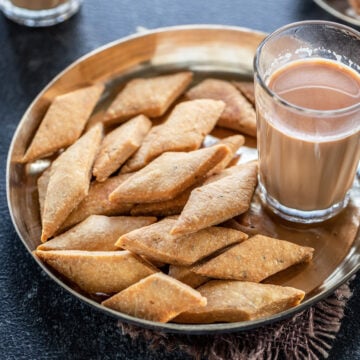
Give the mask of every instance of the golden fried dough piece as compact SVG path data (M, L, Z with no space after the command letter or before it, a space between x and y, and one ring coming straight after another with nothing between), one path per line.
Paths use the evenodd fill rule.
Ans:
M186 97L192 100L197 99L208 99L221 100L225 102L226 106L220 118L217 123L217 125L239 131L252 136L256 136L256 116L254 108L240 92L230 83L224 80L212 79L206 79L199 84L192 88L186 93Z
M38 195L40 211L40 217L42 221L44 206L46 195L48 185L51 174L51 167L49 167L41 174L37 181Z
M171 277L161 273L156 273L146 278L108 299L102 302L102 305L135 317L164 323L169 321L181 313L189 310L195 307L200 308L206 305L206 298L202 297L199 292Z
M226 159L231 159L232 155L231 152L227 157L206 174L206 180L201 180L172 199L164 201L149 203L142 203L134 205L131 210L131 215L136 216L142 215L161 216L167 216L180 214L188 200L193 189L197 187L219 179L232 174L236 173L241 166L245 166L245 164L235 166L222 170L227 162ZM235 135L229 137L218 143L216 145L221 143L227 145L234 154L236 151L236 144L240 143L241 138L244 138L240 135ZM227 141L232 142L229 147Z
M130 117L143 114L149 117L158 117L164 114L170 106L185 90L192 80L192 72L181 72L175 74L159 76L151 78L140 78L134 79L128 82L123 90L119 93L106 112L103 120L105 124L110 124L122 122Z
M301 290L290 287L284 287L276 285L251 283L252 282L214 280L208 282L197 289L207 300L207 305L204 307L197 307L181 314L173 320L174 322L183 323L202 323L229 322L248 321L267 317L279 313L297 305L301 302L304 297L305 293Z
M157 261L153 259L149 258L145 256L139 256L141 257L147 262L148 262L154 266L158 268L161 268L165 266L166 264L162 262Z
M121 235L139 228L152 224L157 220L156 217L133 217L129 216L109 217L101 215L92 215L66 232L38 246L37 250L76 250L99 251L113 251L119 249L115 245L115 243Z
M212 227L205 229L193 234L182 236L174 236L169 233L171 229L176 222L176 219L166 218L158 222L150 225L130 232L121 236L115 245L140 255L144 255L155 260L170 264L181 265L190 265L229 245L237 243L247 239L247 235L239 231L231 229L218 227Z
M205 136L213 129L225 106L222 101L218 101L206 99L206 100L189 101L178 104L171 113L166 122L160 125L153 127L145 138L143 143L139 149L127 162L121 169L121 173L131 172L140 169L164 152L173 151L191 151L199 148Z
M136 216L142 215L161 216L167 216L180 214L188 200L193 189L200 186L238 172L240 168L246 164L235 166L222 170L226 163L227 159L231 158L231 152L227 157L206 174L205 180L201 180L172 199L164 201L149 203L142 203L134 205L131 210L131 215ZM216 144L222 143L227 145L226 141L231 138L239 137L244 138L240 135L235 135L225 139L224 141ZM228 146L234 154L236 150L232 146ZM237 140L239 139L234 139L234 145ZM216 171L216 174L213 172Z
M254 107L255 105L255 96L254 92L255 92L254 86L254 82L246 81L234 81L232 82L235 86L246 98Z
M251 161L249 162L240 164L229 167L224 169L219 172L208 177L204 180L202 184L203 186L214 182L229 176L232 175L238 174L240 172L246 171L243 169L248 167L251 169L255 166L257 167L259 162L255 161Z
M83 88L58 96L54 99L40 125L33 139L22 160L24 162L29 162L53 153L74 143L80 136L104 88L103 84L98 84Z
M309 262L312 258L314 248L300 246L287 241L276 239L261 235L255 235L246 241L233 247L214 258L203 264L191 269L198 274L214 278L239 280L243 281L260 282L268 277L293 265L304 262Z
M169 271L168 275L192 287L192 288L196 288L208 281L210 278L197 274L191 271L191 267L186 266L170 265L169 267Z
M229 151L228 147L224 145L218 145L211 147L202 149L186 153L184 152L168 152L164 153L144 168L137 172L111 193L109 197L110 201L122 201L132 203L142 203L163 201L171 199L175 197L187 188L195 183L228 155Z
M130 212L134 216L144 215L159 216L167 216L180 214L184 207L190 195L192 190L197 186L194 185L182 192L178 195L172 199L158 202L148 203L142 203L134 205Z
M41 241L43 242L52 237L74 208L85 198L88 193L91 175L91 169L102 138L103 126L99 123L86 133L72 145L61 154L52 164L51 173L47 188L42 219L42 228Z
M232 175L226 176L215 181L194 189L191 193L190 197L175 225L171 231L172 234L185 234L192 233L210 226L218 224L243 213L248 210L255 188L257 181L257 162L252 162L244 166L239 167L239 171ZM210 206L214 211L208 211ZM231 168L223 170L225 171Z
M227 157L211 170L208 174L208 176L218 173L227 167L233 159L235 155L237 150L245 143L245 139L244 136L240 135L234 135L223 139L218 142L217 144L223 144L229 147L230 152Z
M70 214L61 226L61 230L67 229L76 224L82 221L91 215L105 215L109 216L118 215L124 215L129 214L131 207L132 209L133 204L125 203L122 201L109 201L109 194L113 191L122 183L129 178L133 174L122 174L108 178L106 181L101 183L94 180L90 185L88 194Z
M155 273L159 270L143 260L138 256L127 251L92 251L70 250L54 250L46 251L36 250L34 253L43 261L68 279L75 283L83 290L89 293L116 293L130 286L143 278Z
M93 168L93 174L96 178L97 181L103 182L123 164L140 146L145 136L149 131L152 125L151 121L147 117L140 115L125 123L108 134L107 134L102 143Z

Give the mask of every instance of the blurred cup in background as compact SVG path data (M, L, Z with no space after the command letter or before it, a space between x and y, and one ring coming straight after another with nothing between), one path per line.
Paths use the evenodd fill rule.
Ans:
M1 8L4 14L10 19L20 24L33 27L51 26L64 21L70 17L78 11L83 0L0 0Z

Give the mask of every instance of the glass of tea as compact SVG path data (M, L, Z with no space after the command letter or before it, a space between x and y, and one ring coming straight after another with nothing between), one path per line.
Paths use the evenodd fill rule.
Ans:
M50 26L62 22L70 17L78 11L83 0L1 0L1 8L4 14L10 19L20 24L33 27Z
M304 21L285 26L266 37L258 48L254 62L255 74L255 89L259 162L259 184L262 201L275 213L290 221L305 223L319 222L331 218L347 206L349 195L359 163L360 153L360 33L344 25L323 21Z

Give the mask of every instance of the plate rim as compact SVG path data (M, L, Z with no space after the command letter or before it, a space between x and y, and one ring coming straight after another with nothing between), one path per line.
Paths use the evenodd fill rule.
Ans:
M222 30L237 31L259 35L265 37L267 33L249 28L245 27L210 24L192 24L188 25L169 26L138 32L118 39L103 45L85 54L77 59L67 66L59 73L43 88L29 105L20 120L12 137L7 156L6 171L6 191L7 203L12 223L18 236L33 259L47 275L70 294L81 301L103 313L125 322L146 328L171 333L191 334L195 335L202 334L228 333L238 331L246 331L286 319L293 315L306 309L328 296L355 274L360 268L360 262L339 281L332 285L326 290L315 295L311 298L304 301L295 307L274 315L261 319L230 323L200 324L161 323L138 318L105 307L88 297L76 291L51 272L48 267L37 258L33 253L20 232L15 220L11 206L10 195L10 178L11 156L13 152L15 143L22 125L26 120L27 115L38 100L52 85L68 71L83 61L101 52L128 41L149 35L171 31L192 30ZM343 260L347 258L348 254Z

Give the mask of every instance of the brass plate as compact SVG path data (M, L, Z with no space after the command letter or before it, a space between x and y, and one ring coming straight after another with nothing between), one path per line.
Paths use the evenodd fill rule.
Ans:
M49 160L41 160L31 164L23 165L16 162L23 154L50 103L55 96L94 82L103 81L107 84L105 93L95 111L91 121L96 121L101 115L117 89L130 78L136 76L146 76L185 69L189 69L195 72L195 82L208 75L228 79L252 78L252 63L255 50L265 34L244 28L206 25L204 26L184 26L167 28L128 37L105 46L79 59L61 73L37 96L24 115L18 127L9 150L7 169L7 188L8 204L13 222L18 234L28 251L32 252L39 243L41 229L39 215L36 182L38 175L49 164ZM352 202L348 209L334 220L311 229L301 228L293 228L268 215L259 204L256 194L250 214L239 219L242 225L267 234L315 247L316 251L311 265L294 267L289 271L281 273L271 278L272 283L292 285L306 291L307 295L304 302L295 308L267 318L255 321L201 325L162 324L140 319L116 312L102 306L92 298L74 290L49 268L34 257L43 270L55 281L73 295L90 305L121 320L145 327L160 329L164 331L193 334L237 331L249 329L282 319L302 310L326 296L358 270L360 266L360 236L356 234L357 229L356 224L359 220L360 198L359 184L357 181L352 194ZM255 141L248 139L246 145L241 151L240 161L243 162L256 157ZM212 136L221 137L230 133L225 130L217 130ZM210 142L214 139L209 136L206 141Z
M360 26L360 15L356 13L354 9L350 6L348 0L314 0L315 4L316 3L326 11L332 15L347 22L355 25Z

